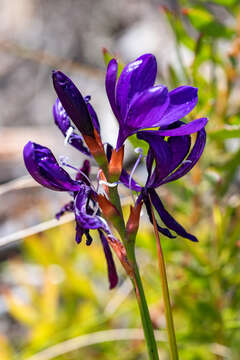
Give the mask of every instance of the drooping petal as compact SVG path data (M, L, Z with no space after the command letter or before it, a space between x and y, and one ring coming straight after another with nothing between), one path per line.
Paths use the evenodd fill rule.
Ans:
M90 96L86 96L84 99L87 105L88 111L90 115L94 128L96 129L99 134L100 134L100 125L99 120L95 111L93 107L90 103L91 96L90 98Z
M78 172L76 176L76 180L84 182L85 184L89 186L90 184L89 180L88 180L90 172L90 163L88 159L84 160L83 165L81 168Z
M65 137L68 130L71 125L70 119L67 114L60 101L58 97L56 100L56 101L53 106L53 114L55 123L58 127Z
M74 202L72 201L68 202L70 203L65 204L55 216L58 221L62 215L63 216L66 212L74 212Z
M57 97L57 99L53 107L53 114L55 122L55 123L61 131L65 137L68 136L68 131L70 131L68 142L69 143L78 150L82 152L82 153L86 155L91 156L90 152L86 146L84 144L83 139L80 135L75 133L72 126L71 125L70 119L68 116L59 99Z
M39 183L44 186L53 190L60 191L78 191L80 187L79 183L71 179L68 173L61 167L60 167L51 151L48 148L32 142L28 142L25 146L23 151L24 161L27 169L33 178Z
M149 192L151 199L153 205L157 211L161 219L166 226L170 229L174 231L179 235L192 241L197 242L197 238L193 235L187 232L167 211L164 207L159 197L154 189L149 189Z
M89 246L90 246L93 240L89 232L89 230L85 230L85 233L84 231L86 238L86 245Z
M138 203L140 196L142 196L143 200L146 207L147 213L150 221L153 225L153 221L151 209L151 205L148 197L148 193L147 193L143 195L142 195L141 194L137 200ZM169 229L161 227L157 221L157 225L158 231L169 238L176 238L176 236L172 235ZM141 193L143 194L143 192Z
M118 120L120 122L122 122L122 120L120 116L119 117L119 112L117 108L116 101L115 92L116 94L116 85L117 77L118 65L116 60L114 59L113 59L109 62L106 74L105 85L106 90L110 105L115 116Z
M84 235L84 229L82 229L80 225L79 225L77 221L76 220L76 224L75 231L76 231L75 240L77 243L78 244L80 244L82 240L82 236Z
M75 125L82 134L82 135L86 135L94 137L94 131L92 121L85 101L80 92L71 80L63 73L59 71L54 71L52 76L53 78L53 84L60 101L69 116Z
M112 253L106 238L104 234L100 229L99 232L99 233L105 256L107 264L108 271L109 287L111 289L112 289L117 285L118 281L118 277L115 265L113 258Z
M184 160L188 153L190 149L191 145L191 136L189 135L184 135L186 136L182 136L170 137L167 141L169 147L170 147L172 154L172 161L170 165L169 166L169 171L170 173L176 169Z
M98 215L91 214L87 211L87 206L91 195L92 189L88 186L84 184L82 184L75 199L75 210L76 220L81 228L85 229L96 229L103 230L108 236L113 237L113 236L108 225L106 221Z
M126 170L124 169L123 168L121 175L119 179L125 186L129 188L129 183L130 177ZM140 192L142 188L132 177L130 185L131 190L133 190L139 192Z
M198 100L198 89L194 87L188 86L181 86L169 92L169 96L170 100L169 105L164 114L161 120L161 125L165 125L170 124L185 117L196 105Z
M206 133L204 128L197 133L197 137L194 145L192 149L189 154L178 169L170 175L159 184L160 185L179 179L190 171L198 161L201 156L205 146L206 142Z
M156 58L151 54L144 54L138 58L134 61L125 66L119 78L116 89L116 102L121 118L124 119L127 112L128 107L134 95L147 89L153 86L156 77L157 71L157 67Z
M166 109L169 103L168 90L164 85L160 85L158 86L152 87L135 96L133 100L130 105L125 122L122 126L120 126L118 139L117 144L117 149L122 145L126 138L134 134L139 130L146 128L158 127L161 120L162 115Z
M157 130L156 133L161 136L179 136L190 135L201 130L201 129L205 127L208 121L208 119L206 118L200 118L192 121L190 123L184 124L176 128L169 129L163 130Z
M150 179L147 184L148 187L154 186L156 182L160 182L162 178L163 179L169 174L172 161L173 155L170 148L168 144L163 137L157 135L153 132L146 131L142 131L138 133L138 138L144 140L148 142L154 155L154 157L156 164L154 171Z
M150 151L152 151L155 161L156 165L154 170L151 176L148 180L146 186L155 188L159 186L166 177L178 167L185 158L190 150L191 143L191 139L190 135L171 137L165 142L164 138L158 135L158 131L143 131L138 133L138 137L148 142L150 146Z

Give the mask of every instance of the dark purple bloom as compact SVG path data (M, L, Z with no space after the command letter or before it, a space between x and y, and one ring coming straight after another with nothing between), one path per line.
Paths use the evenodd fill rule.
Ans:
M63 73L59 71L54 71L52 76L53 78L53 84L59 99L62 105L66 112L82 135L86 135L94 138L94 128L93 121L89 112L89 107L80 92L71 80Z
M111 238L113 236L106 221L100 216L100 211L96 202L96 193L90 185L88 178L90 167L89 161L85 160L82 168L77 173L75 180L71 179L68 173L60 166L52 153L48 148L32 142L29 142L25 145L23 153L25 164L29 172L36 181L45 187L49 188L56 191L65 191L69 192L73 199L60 210L55 216L59 219L66 211L75 213L76 227L76 239L77 243L80 243L84 234L86 237L86 244L90 246L92 239L89 230L94 229L98 230L108 265L110 284L110 288L113 288L117 282L117 275L110 248L104 234Z
M157 65L155 57L151 54L144 54L134 61L125 66L117 82L117 70L118 66L116 60L112 59L109 63L106 76L106 91L113 111L119 123L119 131L117 143L117 149L121 147L126 138L143 129L159 127L165 127L183 118L195 107L198 98L197 95L198 89L190 86L181 86L169 92L166 86L162 85L154 85L157 73ZM191 134L197 131L194 127L198 127L198 121L202 122L202 118L189 124L189 130Z
M147 156L146 162L148 173L148 179L139 196L138 201L142 199L144 200L151 223L152 221L150 198L152 204L157 211L162 221L168 228L162 228L158 223L158 230L163 234L169 237L174 237L168 229L175 231L179 235L192 241L197 241L196 237L187 232L167 211L155 190L159 186L178 179L190 171L199 159L204 149L206 141L206 133L204 128L203 128L197 132L197 136L193 146L191 149L191 138L188 133L187 126L180 121L174 124L175 128L167 129L162 131L142 131L138 133L138 138L147 141L149 144L149 150ZM181 129L186 129L185 132ZM170 136L167 138L164 136Z
M55 123L61 131L64 136L71 145L84 154L89 156L91 155L88 149L84 144L82 136L74 131L74 127L71 124L71 123L70 119L62 105L58 97L53 107L53 114L55 122Z
M71 179L69 175L63 168L59 166L54 156L51 151L47 148L35 143L29 141L25 146L23 152L24 159L26 167L29 172L34 179L43 186L56 191L78 191L80 188L80 184L76 181Z
M146 54L125 66L118 80L117 79L118 64L114 58L109 62L105 82L108 98L114 114L119 122L119 131L117 143L117 149L121 147L126 138L136 133L139 139L144 140L150 145L146 161L148 176L146 184L142 188L123 170L120 179L123 184L140 193L138 201L143 199L151 222L152 220L151 203L157 211L162 221L168 228L163 228L158 224L159 231L169 237L174 237L169 229L173 230L179 235L193 241L197 241L196 237L188 233L167 211L164 207L155 190L159 186L184 176L196 163L199 159L205 146L206 136L204 128L207 122L206 118L197 119L187 124L180 120L186 116L197 105L198 95L198 89L190 86L181 86L169 92L165 85L154 85L157 73L157 65L155 57L150 54ZM191 150L191 134L198 132L195 143ZM158 130L144 130L158 127Z

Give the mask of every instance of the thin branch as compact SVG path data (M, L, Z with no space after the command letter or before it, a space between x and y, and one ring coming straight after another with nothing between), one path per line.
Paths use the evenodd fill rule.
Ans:
M1 185L0 186L0 196L8 192L12 191L26 189L24 188L40 187L40 184L35 181L30 175L26 175L10 181ZM96 166L92 166L91 169L92 174L96 174L98 169ZM69 171L68 169L68 173L71 174L72 174L76 173L73 171Z
M74 215L72 214L68 214L64 216L59 220L55 219L52 219L48 221L43 222L39 224L28 228L0 238L0 247L7 245L8 245L17 241L36 234L55 227L72 221L74 220Z
M113 314L128 296L131 292L132 292L133 288L132 284L129 278L126 278L126 279L117 289L113 295L110 299L110 300L107 304L104 310L104 314L107 316L112 316Z
M18 57L48 66L52 68L56 68L60 67L71 71L75 70L84 73L88 76L97 77L103 77L104 72L99 68L76 62L70 60L65 58L61 58L40 49L41 50L30 49L22 46L22 45L6 40L2 40L0 43L0 50L11 54Z
M2 195L8 192L16 190L20 190L26 188L32 187L36 187L40 186L33 178L28 175L15 179L10 181L2 185L0 185L0 195Z
M114 329L92 333L74 338L55 345L44 350L28 358L25 358L25 360L48 360L56 358L58 356L80 349L80 348L104 342L119 341L126 340L124 341L135 340L144 340L144 335L142 329ZM155 331L155 335L157 340L158 341L166 342L166 338L164 332L160 331Z

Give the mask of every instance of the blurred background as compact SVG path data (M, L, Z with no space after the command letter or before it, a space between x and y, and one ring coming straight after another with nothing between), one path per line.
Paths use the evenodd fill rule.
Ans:
M116 289L109 291L104 258L97 239L89 248L83 243L77 247L74 241L74 224L68 216L61 225L53 217L61 206L69 200L68 196L43 189L28 176L22 160L22 150L26 142L30 140L51 148L58 159L62 155L71 158L71 163L77 166L81 165L83 158L76 150L64 145L64 139L53 123L52 106L56 98L51 81L51 70L58 69L64 71L79 87L83 95L91 95L93 105L99 116L104 140L116 145L117 124L111 112L104 89L105 64L101 48L106 48L124 64L147 52L154 53L158 62L158 81L167 85L171 89L184 84L199 87L199 103L187 120L205 116L209 117L207 146L200 162L187 177L158 190L162 199L176 219L199 238L199 244L192 244L187 240L179 238L174 240L162 239L167 265L180 357L185 360L240 359L240 253L240 198L239 194L240 176L239 166L240 152L240 83L239 75L240 43L240 8L238 0L189 1L97 0L0 0L0 188L0 360L19 359L39 360L56 359L146 359L146 351L140 328L140 320L131 285L118 265L120 281ZM137 240L138 255L154 326L158 331L160 360L169 359L160 282L157 270L156 248L151 228L143 215L142 226ZM132 148L137 145L133 140L127 146L126 163L130 167L137 157ZM129 211L129 193L121 189L126 216ZM135 174L140 180L144 175L144 166Z

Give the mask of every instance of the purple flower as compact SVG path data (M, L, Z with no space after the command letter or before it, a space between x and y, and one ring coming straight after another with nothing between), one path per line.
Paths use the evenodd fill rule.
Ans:
M187 124L180 120L186 116L196 105L198 99L197 95L198 89L190 86L181 86L169 92L165 85L154 85L157 73L157 65L155 57L146 53L124 67L118 80L117 75L118 65L115 59L111 59L108 66L105 83L107 93L111 107L119 123L119 131L117 143L117 150L121 147L126 138L136 133L138 138L147 142L149 146L146 162L148 177L145 187L141 187L123 170L120 179L123 184L140 193L137 201L144 200L149 217L152 223L151 203L157 211L162 221L168 228L163 228L158 224L159 231L165 235L172 238L171 229L179 235L193 241L197 241L196 237L188 233L165 209L155 190L159 186L184 176L196 163L199 159L205 146L206 136L204 128L207 122L206 118L197 119ZM191 134L197 132L197 137L194 145L191 150ZM158 127L158 130L144 130Z
M64 136L71 145L84 154L89 156L91 155L88 148L84 145L83 139L81 135L76 133L74 130L74 128L71 124L71 123L70 119L62 105L58 97L53 107L53 114L55 122L55 123L58 127Z
M180 178L189 172L198 161L204 149L206 141L206 133L204 128L199 130L194 144L191 149L191 138L188 132L188 127L179 121L177 122L168 129L160 131L140 131L137 138L147 141L149 145L149 149L146 160L146 164L148 173L148 177L145 186L141 190L138 201L143 200L145 204L150 221L152 222L151 203L158 213L162 221L168 228L162 228L158 223L158 230L163 234L171 238L174 237L169 230L173 230L179 235L192 241L197 241L196 237L187 232L167 211L155 190L157 187ZM140 185L136 184L132 189L140 191L136 188ZM125 181L125 186L129 186Z
M92 239L89 230L94 229L98 230L103 247L107 262L110 285L110 289L116 286L118 278L111 251L105 236L111 237L113 236L106 221L100 216L100 211L96 202L96 194L94 190L90 185L88 178L90 167L89 161L85 160L82 168L77 173L75 181L68 174L58 163L51 151L52 150L35 143L29 142L25 145L23 153L25 164L29 172L34 179L43 186L56 191L68 191L73 199L61 209L55 216L59 219L66 211L75 213L76 227L76 239L77 243L80 243L84 234L86 237L86 244L90 246Z
M86 135L94 138L94 127L93 120L89 112L89 107L78 89L70 79L63 73L59 71L54 71L52 75L54 87L60 101L67 114L71 119L77 128L81 133L84 137Z
M134 61L124 67L118 80L117 75L118 64L114 58L109 63L106 75L106 91L113 111L119 123L119 131L117 143L117 149L119 149L126 139L128 137L136 133L140 130L158 127L166 127L186 116L194 108L197 103L197 95L198 89L190 86L181 86L169 92L166 86L162 85L154 85L157 73L157 65L155 57L151 54L144 54ZM206 119L198 119L189 124L189 133L193 133L199 130L199 127L206 123Z

